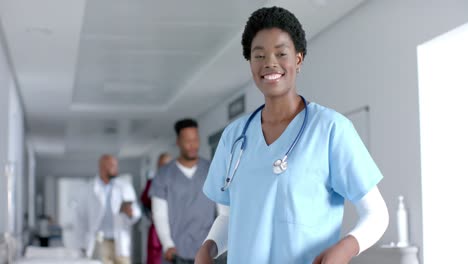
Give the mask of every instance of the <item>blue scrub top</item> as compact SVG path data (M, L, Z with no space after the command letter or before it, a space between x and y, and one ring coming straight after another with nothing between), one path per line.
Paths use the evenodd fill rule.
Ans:
M344 200L357 201L375 186L383 177L350 121L337 112L314 103L308 103L309 113L305 132L288 158L288 168L284 173L277 175L273 173L272 165L275 160L282 158L298 133L304 119L305 111L300 112L290 123L281 136L270 145L266 145L261 126L261 113L256 114L247 131L247 144L235 177L228 190L224 192L220 190L224 183L232 144L240 135L249 116L245 116L230 124L224 131L209 170L203 190L206 195L215 202L230 206L228 246L228 263L237 264L258 263L279 263L310 264L322 251L338 242L342 223ZM235 151L232 168L237 160L240 144L238 144Z

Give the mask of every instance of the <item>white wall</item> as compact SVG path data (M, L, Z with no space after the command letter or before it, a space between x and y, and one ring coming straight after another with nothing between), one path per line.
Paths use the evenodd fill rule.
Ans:
M0 184L0 232L6 231L6 222L5 218L6 210L6 178L4 174L4 166L9 162L14 164L14 187L15 191L13 199L15 203L15 230L9 230L17 234L21 233L21 228L23 217L23 192L22 185L23 181L24 155L24 116L19 96L14 80L13 73L7 58L6 53L1 25L0 22L0 125L0 167L1 171Z
M11 71L7 62L5 55L4 47L2 46L1 31L0 32L0 125L1 123L0 130L0 233L6 232L6 213L7 207L6 200L7 202L6 189L6 177L4 177L4 166L7 161L8 157L8 132L9 116L8 114L9 110L10 88L12 81Z
M450 30L468 21L468 1L447 0L443 1L403 0L369 1L309 42L307 55L297 85L299 92L311 100L344 113L365 105L370 105L370 151L385 177L380 186L383 195L387 202L390 211L391 223L381 242L396 241L395 216L397 197L400 193L406 197L410 220L410 240L416 245L422 248L421 177L419 143L418 91L416 49L418 45L434 37ZM226 124L227 101L199 118L201 125L202 139L206 140L206 137ZM249 86L243 90L247 95L247 101L253 93L257 104L261 103L254 88ZM205 140L204 153L208 152Z
M22 246L23 216L25 212L23 199L25 193L23 186L25 177L24 172L24 151L25 147L24 140L24 115L19 94L18 94L15 80L13 70L7 56L7 50L5 43L1 21L0 19L0 221L0 234L7 231L11 233L18 243L18 253ZM11 201L12 199L11 216L7 218L7 203L8 199L7 190L7 181L5 169L6 164L11 165L13 174L11 180L12 194Z
M8 160L13 163L15 168L14 175L15 179L14 184L15 191L13 196L15 208L14 207L15 216L14 233L19 239L23 230L24 214L27 209L24 205L24 195L27 190L24 185L26 177L24 171L25 164L24 159L25 155L24 124L24 115L16 88L13 82L11 83L10 90L9 119L9 123L8 127L9 131L8 138Z
M35 228L36 219L35 218L38 208L36 208L36 169L36 160L35 156L34 149L31 143L27 143L27 183L28 189L26 197L27 201L28 215L28 227L31 229Z

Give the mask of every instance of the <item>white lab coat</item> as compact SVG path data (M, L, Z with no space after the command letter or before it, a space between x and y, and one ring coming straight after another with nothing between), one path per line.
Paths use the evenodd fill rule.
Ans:
M139 220L141 216L141 211L137 203L136 195L133 186L127 182L118 178L113 180L113 184L111 198L111 208L113 215L114 237L116 256L130 256L131 246L131 226ZM76 237L81 248L85 249L88 257L92 256L95 247L96 239L105 211L105 191L100 181L99 177L96 177L89 186L83 193L81 201L77 207L76 212ZM123 201L132 201L133 217L131 218L120 212L120 208Z

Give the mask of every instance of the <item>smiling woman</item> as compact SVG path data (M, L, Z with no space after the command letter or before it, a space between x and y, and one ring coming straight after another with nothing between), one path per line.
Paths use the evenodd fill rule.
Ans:
M249 61L252 75L257 86L266 97L271 98L283 95L287 93L295 92L295 80L306 54L306 42L305 33L301 25L294 16L289 16L285 15L284 9L272 9L271 16L259 17L255 17L252 15L251 19L264 20L257 25L251 22L250 27L246 26L242 39L243 51L244 58Z
M205 242L197 254L196 264L212 263L212 258L228 250L228 263L348 263L351 258L371 246L381 237L388 223L388 215L386 206L376 186L382 176L350 121L335 111L307 101L297 93L296 78L306 54L306 42L304 30L295 16L284 8L272 7L257 10L249 18L242 37L243 55L250 64L251 73L256 85L264 97L265 104L252 113L233 122L224 131L212 162L204 188L205 194L215 202L228 206L227 210L218 216ZM344 239L339 237L343 215L344 199L352 201L360 213L360 222ZM279 163L288 162L281 170L271 170L271 163L286 152L286 156ZM236 162L231 160L231 156L241 157ZM235 144L242 139L243 144Z
M257 86L265 96L272 98L282 96L295 90L295 82L296 74L302 63L303 59L303 52L297 52L293 42L289 34L278 28L261 30L252 41L252 54L249 60L253 78Z

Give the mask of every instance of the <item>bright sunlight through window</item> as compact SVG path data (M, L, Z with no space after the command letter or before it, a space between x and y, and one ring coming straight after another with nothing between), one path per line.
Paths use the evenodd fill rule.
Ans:
M448 263L459 263L466 259L466 239L468 235L467 225L468 221L468 117L468 23L418 47L419 92L420 116L422 181L423 231L424 257L425 264Z

